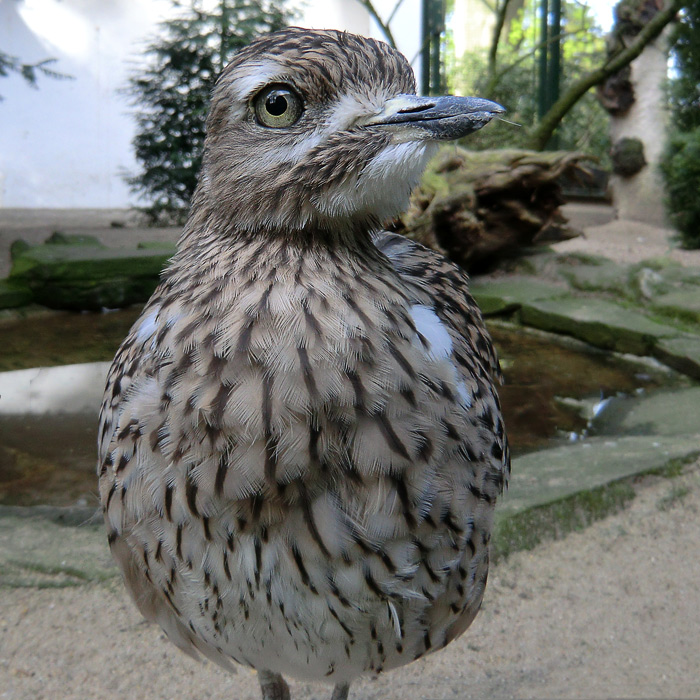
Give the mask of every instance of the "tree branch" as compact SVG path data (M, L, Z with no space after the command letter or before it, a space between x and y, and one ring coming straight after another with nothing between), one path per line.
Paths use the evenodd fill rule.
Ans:
M641 54L645 47L659 36L667 25L675 19L676 15L683 5L683 0L671 0L666 8L656 14L653 18L639 33L629 45L600 68L589 73L568 88L537 125L530 133L528 146L536 150L542 150L563 118L582 96L591 88L603 82L609 77L628 65Z
M488 68L489 82L491 82L491 77L495 74L497 58L498 48L505 23L508 7L511 0L502 0L502 4L496 4L496 16L490 45L488 55Z
M390 20L386 22L384 22L374 6L372 0L357 0L368 12L371 16L378 24L387 41L392 47L396 48L396 43L390 28L389 26L389 22L393 17L396 11L403 0L398 0L397 5L390 15Z
M403 0L397 0L397 1L389 16L386 21L386 25L389 26L403 3Z
M588 28L583 28L572 32L562 32L552 37L550 37L545 41L538 42L532 49L521 55L512 63L508 64L501 70L490 78L483 91L483 96L491 100L494 91L504 76L508 74L513 69L534 55L542 48L560 40L588 32Z

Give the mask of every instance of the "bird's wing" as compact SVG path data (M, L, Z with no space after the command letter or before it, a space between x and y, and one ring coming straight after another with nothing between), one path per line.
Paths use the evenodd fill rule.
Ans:
M479 308L469 290L469 278L462 269L439 253L401 235L382 231L375 235L374 244L389 260L411 295L414 303L421 309L426 333L448 331L452 344L451 358L462 378L468 380L477 378L486 384L489 396L495 403L494 428L504 453L498 465L498 459L493 467L500 469L505 483L510 473L510 461L506 435L500 415L500 404L493 382L502 382L502 374L497 354Z
M468 420L486 439L487 449L482 452L468 440L462 440L462 448L471 468L481 471L478 503L470 514L471 522L475 523L484 517L480 509L492 510L495 498L506 486L510 473L510 454L495 383L502 379L498 358L480 311L469 291L467 274L440 254L402 236L381 231L374 238L375 245L390 261L409 293L417 332L425 336L429 344L450 348L449 357L456 370L458 380L456 384L460 402L467 408ZM429 616L435 620L445 619L445 644L458 637L469 627L480 607L488 564L488 552L466 548L464 560L450 584L459 595L456 613L454 590L436 603ZM474 590L465 597L461 594L462 574L469 568Z

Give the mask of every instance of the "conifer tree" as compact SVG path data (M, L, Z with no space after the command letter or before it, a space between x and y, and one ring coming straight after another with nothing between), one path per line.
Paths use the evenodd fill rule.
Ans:
M136 158L141 167L141 172L126 178L133 191L149 203L143 210L153 222L180 222L184 217L195 187L202 156L206 118L212 89L218 75L237 51L259 35L280 29L288 23L291 15L284 5L284 0L219 0L212 10L203 9L201 0L192 0L188 6L173 2L180 11L177 16L161 23L159 35L146 47L144 65L130 77L126 91L136 108L137 133L133 141Z

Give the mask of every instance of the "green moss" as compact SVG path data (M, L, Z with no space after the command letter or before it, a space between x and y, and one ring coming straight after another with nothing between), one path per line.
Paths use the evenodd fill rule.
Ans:
M9 280L12 284L21 285L30 290L34 301L52 308L78 310L99 310L103 308L123 308L132 304L146 301L154 291L159 281L161 272L174 251L172 246L143 249L111 249L80 244L57 244L32 247L17 257L13 262Z
M54 231L52 235L45 241L44 245L60 245L81 246L104 249L106 246L94 236L79 234L66 234L60 231Z
M494 560L507 556L517 551L532 549L543 541L562 538L570 532L583 529L592 523L620 510L635 497L635 490L628 479L578 493L553 503L497 518L492 543L492 556Z
M32 293L28 286L24 284L3 279L0 279L0 309L15 308L27 305L32 302Z
M10 247L10 254L11 260L15 260L16 258L23 254L32 247L29 243L21 239L16 239L18 240L13 241Z
M634 138L629 138L625 137L618 140L613 146L611 156L613 167L613 172L624 177L629 177L636 174L642 170L647 163L645 158L644 149L644 145L641 140Z

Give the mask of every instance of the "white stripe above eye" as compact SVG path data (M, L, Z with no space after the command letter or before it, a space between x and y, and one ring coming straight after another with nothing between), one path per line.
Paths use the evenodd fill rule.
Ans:
M280 64L274 61L266 60L259 60L261 61L249 62L232 83L232 89L235 99L241 102L247 102L254 93L267 84L279 81Z

